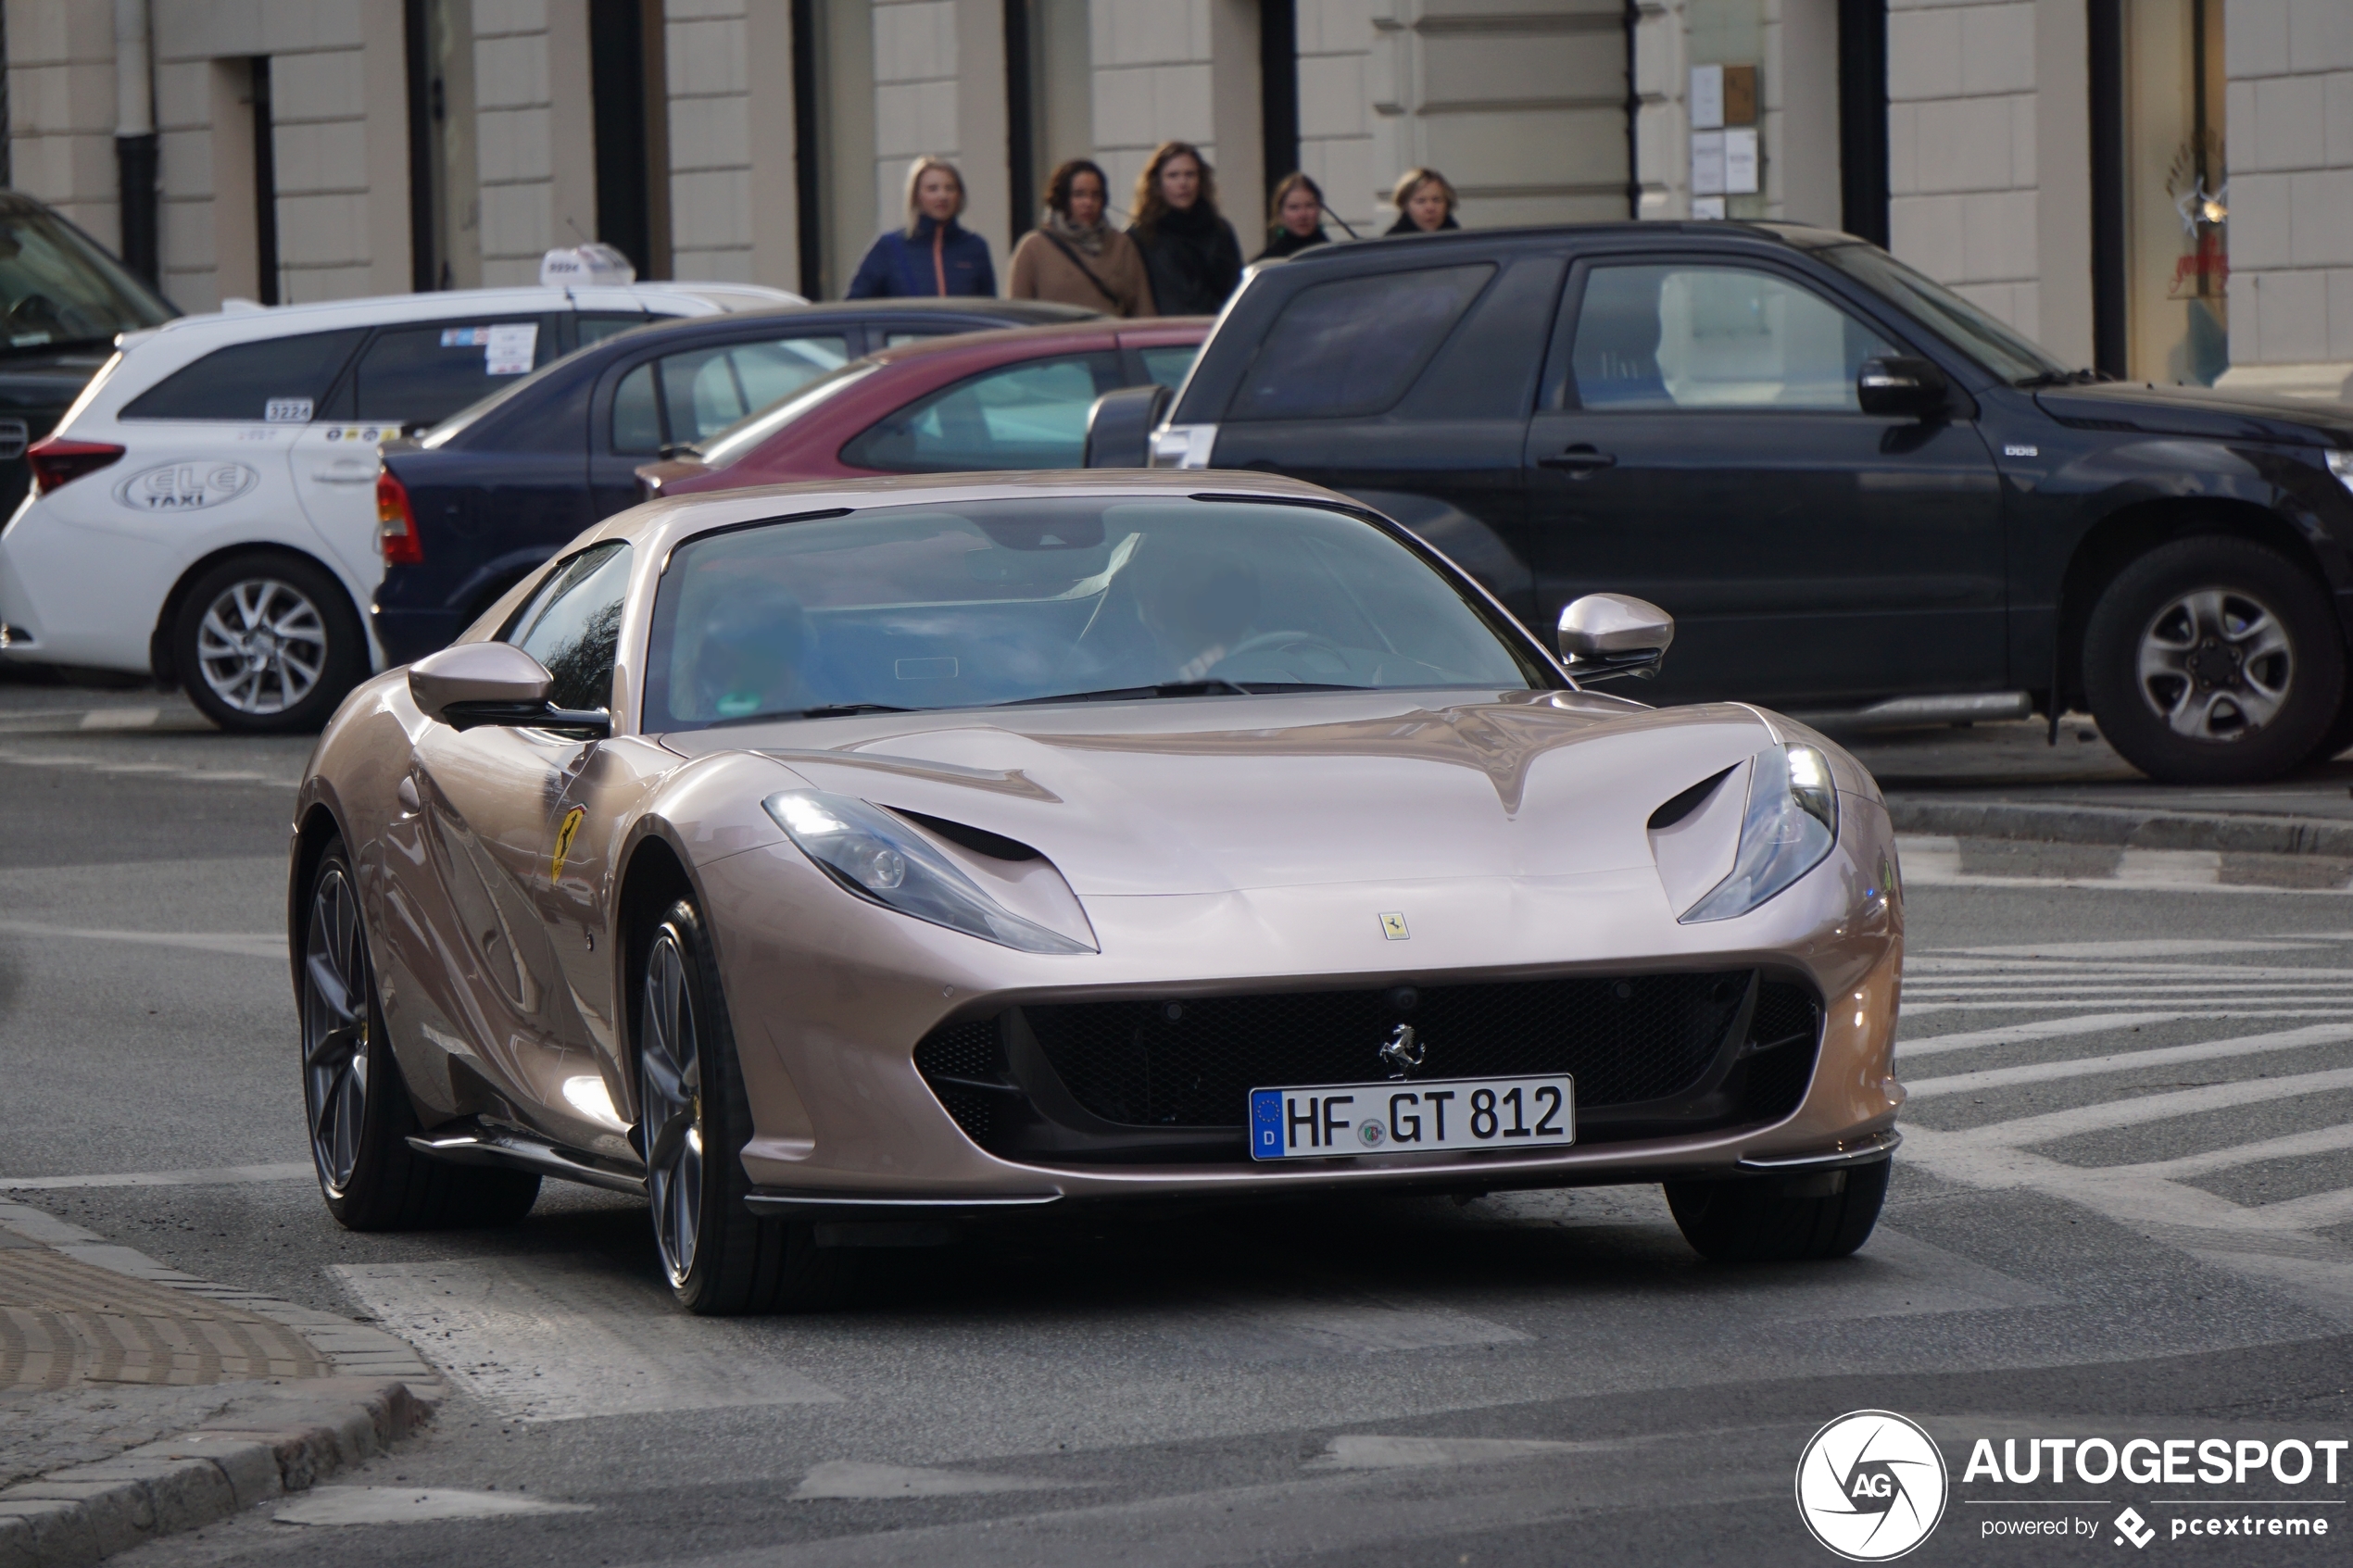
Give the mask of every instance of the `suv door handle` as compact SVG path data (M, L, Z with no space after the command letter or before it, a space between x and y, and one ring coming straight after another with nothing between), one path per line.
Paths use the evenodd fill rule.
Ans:
M1560 454L1537 459L1540 467L1580 472L1603 470L1615 466L1617 459L1614 455L1601 452L1591 445L1581 443L1570 446Z

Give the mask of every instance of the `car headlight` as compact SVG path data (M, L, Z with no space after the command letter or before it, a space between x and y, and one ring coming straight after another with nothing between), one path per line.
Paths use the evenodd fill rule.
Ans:
M1789 886L1826 858L1836 840L1838 825L1837 796L1827 758L1811 746L1794 744L1767 747L1754 758L1734 867L1726 878L1679 918L1682 924L1732 918L1751 911Z
M1072 954L1098 950L1005 909L937 850L888 813L861 799L825 792L804 790L779 793L763 800L764 809L800 850L850 893L912 917L1029 953Z
M2353 490L2353 449L2331 449L2326 454L2326 462L2333 474L2349 490Z

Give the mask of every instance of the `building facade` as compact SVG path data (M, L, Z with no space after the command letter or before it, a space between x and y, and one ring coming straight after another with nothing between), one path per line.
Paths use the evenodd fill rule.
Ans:
M1110 170L1116 208L1158 142L1195 141L1215 167L1223 206L1254 252L1271 180L1299 167L1323 183L1340 232L1373 232L1394 220L1384 193L1403 169L1429 165L1452 177L1468 225L1619 220L1776 219L1844 229L1881 243L2067 358L2141 380L2241 385L2306 396L2353 396L2353 6L2345 0L5 0L7 178L113 245L149 245L163 289L185 308L529 281L547 247L599 237L628 252L644 275L744 279L837 296L875 232L902 220L904 170L924 152L956 158L968 179L969 221L1000 258L1029 223L1052 165L1088 155ZM155 191L121 152L150 134Z

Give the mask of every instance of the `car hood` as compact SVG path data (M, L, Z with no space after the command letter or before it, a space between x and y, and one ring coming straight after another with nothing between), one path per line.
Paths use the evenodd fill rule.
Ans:
M776 760L814 787L1015 839L1046 855L1079 897L1211 893L1319 884L1573 876L1651 866L1647 820L1663 802L1752 756L1776 737L1760 714L1732 704L1653 710L1595 695L1536 692L1492 695L1390 693L1168 700L810 721L703 731L664 737L666 745L693 756L749 749Z
M2082 387L2049 388L2035 393L2037 404L2060 422L2094 428L2132 430L2153 434L2328 446L2353 445L2353 411L2336 406L2271 399L2197 387L2159 387L2101 383Z

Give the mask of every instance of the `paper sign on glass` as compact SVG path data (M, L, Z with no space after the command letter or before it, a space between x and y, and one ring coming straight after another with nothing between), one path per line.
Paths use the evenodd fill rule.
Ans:
M1755 194L1760 188L1758 132L1753 127L1728 129L1723 133L1723 190L1728 194Z
M1689 98L1690 124L1694 131L1710 131L1721 128L1724 123L1724 69L1720 64L1691 68Z
M1694 132L1691 139L1691 190L1693 196L1713 196L1726 193L1726 132L1719 131Z
M534 367L538 323L494 324L486 330L485 373L491 377L528 373Z

